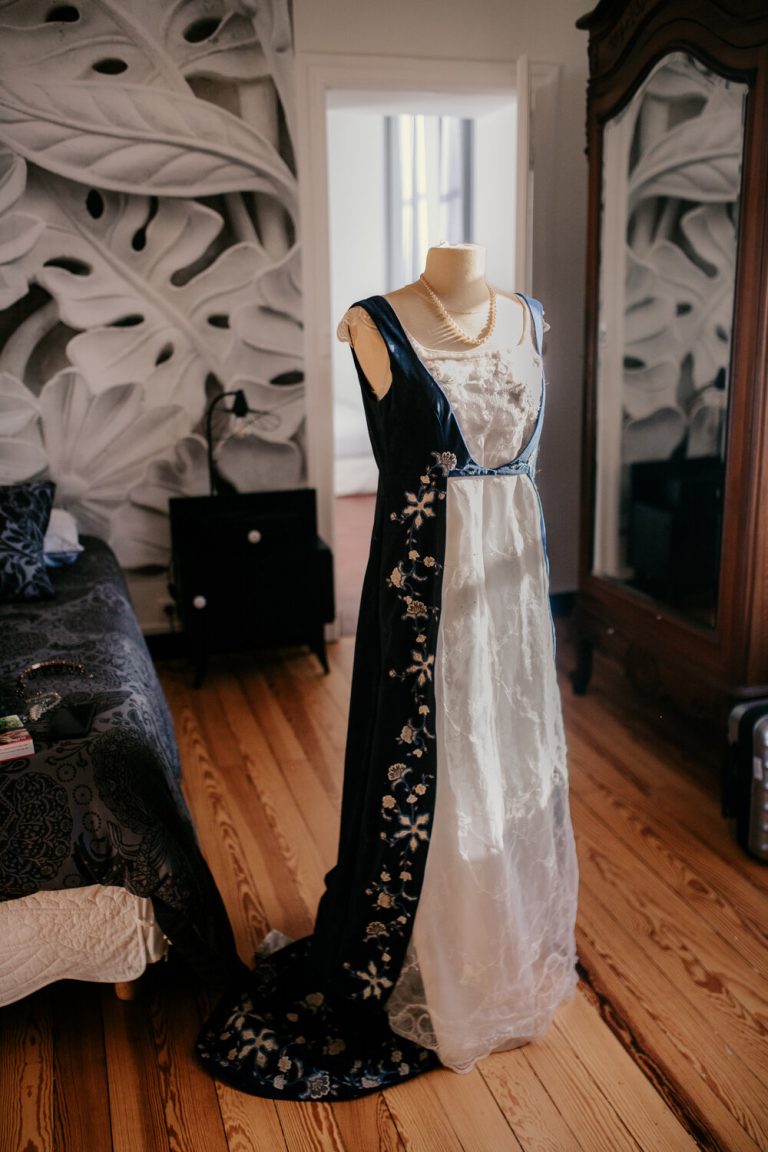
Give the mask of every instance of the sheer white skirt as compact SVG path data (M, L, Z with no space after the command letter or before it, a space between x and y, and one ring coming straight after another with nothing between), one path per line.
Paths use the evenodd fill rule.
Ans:
M578 882L578 867L569 812L566 748L555 662L538 494L529 476L461 477L448 481L447 534L440 630L435 671L438 780L435 817L425 878L406 961L388 1005L392 1030L436 1051L443 1065L465 1072L489 1052L518 1046L545 1033L559 1004L573 995L577 981L574 930Z

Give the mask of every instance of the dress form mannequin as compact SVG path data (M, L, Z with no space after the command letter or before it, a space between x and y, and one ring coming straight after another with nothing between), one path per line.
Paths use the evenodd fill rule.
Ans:
M485 279L484 251L473 245L432 248L422 279L391 294L361 299L340 324L340 338L354 344L363 409L379 476L372 533L356 633L337 862L328 874L313 933L260 960L242 989L228 992L201 1035L197 1052L217 1077L246 1092L274 1099L344 1100L389 1087L439 1064L465 1073L491 1052L520 1046L543 1035L560 1003L573 996L578 978L574 931L578 870L568 809L566 744L559 697L543 516L534 476L545 407L541 303L524 296L494 296Z
M424 277L449 313L470 337L480 333L488 320L489 308L489 289L485 278L486 248L475 244L442 245L428 249ZM419 280L387 294L386 298L396 313L406 331L427 349L466 352L469 345L448 331L423 283ZM392 383L388 352L380 333L363 309L351 308L338 327L338 338L351 344L371 386L380 399ZM489 351L517 346L525 336L526 311L522 301L515 294L498 292L495 327L481 347Z

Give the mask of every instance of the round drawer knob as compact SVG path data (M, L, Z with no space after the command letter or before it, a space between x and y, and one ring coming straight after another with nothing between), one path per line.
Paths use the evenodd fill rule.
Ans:
M207 600L205 596L201 595L198 595L193 598L192 603L194 608L199 609L204 609L207 605Z
M262 532L255 528L248 531L247 536L248 542L252 544L258 544L262 539Z

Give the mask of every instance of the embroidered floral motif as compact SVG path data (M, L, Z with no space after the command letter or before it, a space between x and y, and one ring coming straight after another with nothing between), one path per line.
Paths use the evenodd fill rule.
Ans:
M435 497L435 492L429 489L425 490L422 484L418 496L406 491L407 502L401 516L412 516L415 528L420 528L424 518L434 516L434 511L431 506Z
M382 839L392 852L390 869L384 869L365 890L373 916L365 929L364 941L372 946L378 957L364 966L345 965L360 983L361 999L384 1000L399 971L393 958L393 940L407 942L418 894L430 832L434 781L433 757L426 754L434 750L433 697L433 678L439 616L438 596L434 593L443 567L431 548L424 548L421 539L425 525L434 518L436 502L445 499L447 478L457 467L457 456L451 452L433 452L431 464L421 476L418 491L405 491L402 510L390 513L390 520L404 526L402 557L386 578L387 588L396 596L402 609L400 619L414 630L407 662L401 668L388 668L389 678L408 685L412 704L393 736L401 755L386 768L387 789L381 796Z
M313 976L307 965L310 938L292 944L261 961L251 975L251 988L241 991L234 1008L228 998L221 1003L198 1040L197 1049L202 1061L232 1084L250 1090L255 1082L261 1086L260 1094L281 1098L305 1100L343 1100L399 1083L437 1063L433 1053L392 1036L384 1011L369 1018L363 1043L357 1042L352 1053L342 1032L343 1024L326 994L301 985ZM392 983L380 962L372 961L361 968L362 999L373 1005ZM380 919L368 924L370 936L386 936L387 928ZM382 955L389 957L385 942Z
M415 852L420 841L427 841L429 837L428 826L430 818L428 814L423 814L414 818L401 815L399 819L402 826L394 835L394 839L408 838L409 847L411 852Z
M411 597L405 597L406 609L405 615L411 617L428 616L428 608L424 603Z
M409 674L416 674L417 678L417 683L422 687L427 681L432 679L432 671L434 663L434 654L418 650L414 650L411 655L412 661L405 671ZM430 710L428 705L422 704L419 708L419 714L427 715Z
M368 966L367 971L360 971L355 974L366 984L362 994L364 1000L373 996L377 999L381 999L381 990L391 988L393 983L384 976L380 975L374 962L372 960Z

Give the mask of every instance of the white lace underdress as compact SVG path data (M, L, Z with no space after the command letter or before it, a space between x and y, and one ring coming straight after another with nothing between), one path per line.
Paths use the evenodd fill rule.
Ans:
M435 672L438 777L435 816L424 882L405 963L387 1006L393 1031L436 1051L443 1065L468 1072L477 1060L494 1051L516 1047L544 1034L559 1003L572 997L577 982L574 930L579 872L569 812L566 748L558 686L538 492L527 474L450 478L447 497L447 533L440 626ZM458 353L434 352L413 341L415 350L450 401L472 458L486 468L508 463L521 453L535 427L542 385L541 361L532 343L529 318L520 346L500 352L481 349Z

